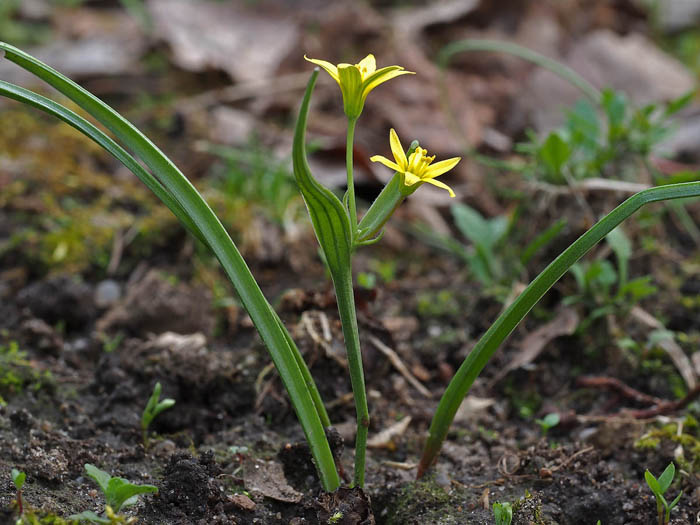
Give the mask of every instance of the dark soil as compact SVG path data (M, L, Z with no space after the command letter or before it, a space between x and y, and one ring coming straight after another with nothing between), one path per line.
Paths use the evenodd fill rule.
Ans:
M375 443L369 451L365 491L343 487L331 495L322 491L301 430L265 348L215 263L132 178L125 178L112 161L51 121L0 103L0 377L0 525L18 520L17 495L9 476L13 467L27 473L22 499L29 514L47 524L86 510L102 513L105 499L83 468L87 462L132 482L157 485L159 493L142 497L123 514L145 524L338 524L351 525L493 524L493 502L512 502L515 525L627 525L656 523L656 503L643 478L647 469L658 476L672 460L678 471L668 499L684 491L670 522L675 525L700 523L700 404L693 399L670 406L691 391L658 340L663 334L638 321L624 300L601 313L594 297L564 305L578 290L569 274L541 302L488 364L460 410L436 464L418 481L416 467L437 402L460 363L517 290L590 226L590 214L601 215L624 199L617 191L553 193L524 184L520 175L478 171L461 181L465 200L488 216L519 210L514 252L562 216L570 220L558 239L531 260L511 284L481 287L462 260L430 246L412 225L417 215L469 246L455 228L447 205L416 199L399 210L382 243L357 253L355 271L375 274L375 286L358 286L356 291L371 418L370 439L410 417L403 430ZM346 485L352 476L355 418L341 330L332 291L306 218L300 213L275 214L270 203L241 204L222 191L211 199L308 362L334 425L327 433ZM696 357L700 341L700 277L698 248L675 214L661 205L645 210L627 231L635 246L629 277L649 275L660 291L636 304L674 333L682 353ZM149 40L149 54L130 77L90 76L92 87L147 128L200 187L217 187L208 170L220 160L182 146L207 137L207 116L186 120L175 106L139 98L142 85L162 97L221 87L223 80L216 72L186 72L167 62L168 54ZM521 137L525 115L508 116L527 70L504 61L492 66L491 61L471 63L460 71L473 85L476 114L490 116L489 127L508 121L514 141ZM379 19L356 14L358 6L338 8L326 26L304 12L308 44L342 32L346 49L387 39ZM613 28L622 34L646 26L636 2L575 2L583 18L577 23L557 18L565 32ZM445 30L426 49L485 28L513 26L528 11L523 1L502 16L484 2L479 11L431 25ZM267 146L289 147L289 123L299 101L295 91L271 102L230 103L265 122ZM509 368L524 353L523 340L566 310L577 319L574 329L547 336L539 352L520 366ZM156 382L177 405L154 418L146 445L140 427L141 415ZM337 128L339 102L319 89L317 129ZM430 394L425 396L398 371L376 341L391 348ZM363 129L384 129L388 124L380 102L363 117ZM379 193L380 183L366 173L360 184L368 199ZM380 136L359 135L356 163L367 164L364 148ZM345 169L333 143L324 152L337 172ZM558 413L559 423L545 432L537 420ZM614 261L609 248L601 246L589 258ZM691 221L700 222L698 203L685 207ZM91 2L90 9L117 9L117 2ZM417 102L421 124L440 104L427 110ZM357 20L360 27L346 35L348 20ZM412 109L413 99L407 93L401 109ZM610 387L612 378L629 389Z

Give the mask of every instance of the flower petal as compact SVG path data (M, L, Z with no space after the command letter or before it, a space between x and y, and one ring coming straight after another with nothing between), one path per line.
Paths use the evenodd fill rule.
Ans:
M323 60L309 58L304 55L305 60L313 63L321 67L328 72L333 79L337 82L339 82L339 77L337 67L331 63Z
M364 78L363 86L364 96L377 86L395 77L406 74L415 74L414 72L406 71L400 66L389 66L380 69L365 79Z
M455 194L451 188L445 184L440 181L432 179L422 179L422 181L431 184L440 188L448 191L450 195L450 197L454 198Z
M369 159L373 162L379 162L393 170L399 172L403 172L400 166L383 156L379 155L375 155Z
M409 187L414 185L417 183L422 182L420 178L412 173L408 172L404 172L404 184Z
M408 162L404 149L399 139L397 134L393 128L390 131L390 145L392 153L396 162L400 166L404 166L404 172Z
M373 54L369 54L356 65L360 68L361 72L364 70L363 78L366 78L371 75L375 73L376 69L376 60Z
M344 108L346 115L350 118L357 118L361 114L365 100L362 96L362 81L361 74L358 68L353 65L349 65L339 64L338 69L339 83L343 94Z
M460 161L462 157L456 157L444 160L431 165L426 168L423 175L423 179L432 179L436 177L445 173L455 167Z

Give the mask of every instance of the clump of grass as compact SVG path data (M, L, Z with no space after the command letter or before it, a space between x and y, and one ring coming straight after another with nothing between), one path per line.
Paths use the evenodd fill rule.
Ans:
M10 341L5 344L0 344L0 405L6 404L5 397L9 398L20 393L26 388L36 392L44 388L52 388L53 380L51 373L47 370L43 371L37 368L36 364L29 360L25 351L20 350L19 345L16 341Z

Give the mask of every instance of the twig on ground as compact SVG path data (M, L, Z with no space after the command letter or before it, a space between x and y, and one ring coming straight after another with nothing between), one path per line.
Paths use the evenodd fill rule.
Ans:
M698 385L685 396L681 399L676 401L666 401L661 403L654 407L648 409L634 410L625 410L623 414L639 419L649 418L660 415L665 415L679 410L685 407L700 396L700 385Z
M610 377L598 376L588 376L584 377L579 377L576 382L578 386L597 388L602 388L615 391L623 396L636 402L654 405L664 403L662 399L651 396L641 392L625 384L618 379Z
M624 396L637 402L654 405L653 407L645 409L622 409L619 414L603 415L601 419L605 420L622 415L634 419L646 419L661 415L672 413L685 407L700 396L700 385L696 386L687 393L682 399L673 401L668 401L645 394L624 384L616 378L602 377L581 377L576 381L579 386L598 388L605 388L616 391ZM579 416L578 420L591 420L586 416Z
M306 72L281 76L271 79L265 79L247 82L205 92L179 101L177 105L178 109L185 113L223 103L229 103L247 99L268 96L289 91L301 90L307 85L309 74Z
M431 392L411 373L395 351L385 344L375 336L370 336L369 339L372 344L389 359L391 363L404 378L417 390L426 398L431 398L432 396Z
M578 457L589 452L594 450L595 447L591 446L588 446L576 452L570 456L565 460L557 465L548 468L551 472L555 472L565 467Z
M402 470L412 470L417 468L418 464L409 462L402 462L386 460L382 462L382 464L391 468Z
M330 343L332 338L328 321L324 313L319 313L321 327L323 334L323 338L318 332L315 327L310 311L306 311L302 313L301 320L302 324L314 343L323 348L327 356L334 360L342 367L347 369L348 363L346 358L337 354L333 349Z

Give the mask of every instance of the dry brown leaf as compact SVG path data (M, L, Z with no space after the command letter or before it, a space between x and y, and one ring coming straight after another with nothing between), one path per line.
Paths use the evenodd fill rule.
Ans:
M90 76L134 74L141 70L139 62L147 44L136 23L123 12L112 10L95 10L86 8L70 10L57 17L57 36L49 43L40 47L26 50L32 55L71 78L79 78ZM31 85L37 82L37 78L8 61L0 61L0 76L3 80L22 85ZM69 34L67 28L61 28L68 25L63 19L70 19L74 25Z
M384 448L393 450L396 447L394 439L403 435L408 427L412 419L409 415L405 417L369 439L366 445L370 448Z
M266 497L279 501L287 503L297 503L302 500L303 494L297 491L288 484L284 475L282 464L276 462L254 459L246 463L245 473L244 477L246 489L253 493L259 493Z
M686 383L689 389L693 389L697 382L694 368L690 360L681 347L676 343L674 339L668 338L661 340L657 343L659 347L666 351ZM636 306L630 312L632 317L648 327L656 330L665 329L662 323L657 319L640 307Z
M634 103L641 104L672 99L680 96L694 88L694 78L678 60L662 51L643 35L632 33L626 36L620 36L608 31L595 31L574 45L564 62L596 87L611 87L625 92ZM538 68L533 74L527 86L525 96L519 97L517 103L524 111L530 114L537 131L545 131L560 124L565 117L565 113L561 111L562 106L569 106L583 96L581 92L551 72Z
M468 394L462 402L454 418L454 422L463 422L472 421L477 415L493 405L497 401L493 398L483 398Z
M173 53L173 60L182 68L192 71L202 71L212 68L223 70L236 81L251 81L272 77L289 51L297 48L298 30L295 22L288 17L263 16L243 7L238 3L192 2L185 0L149 0L148 7L154 22L156 34L169 43Z

